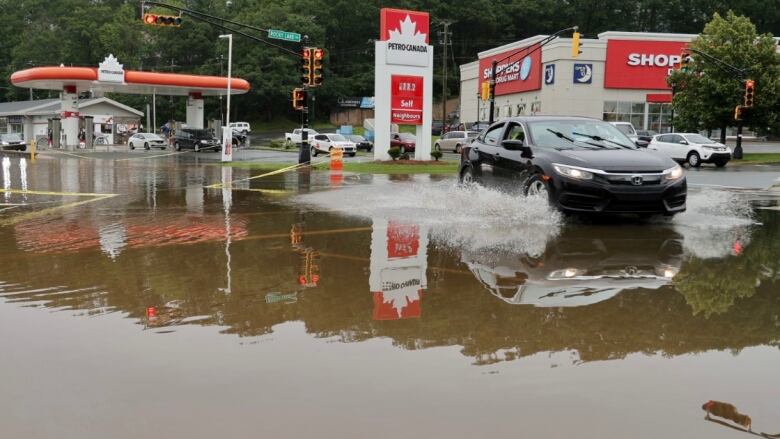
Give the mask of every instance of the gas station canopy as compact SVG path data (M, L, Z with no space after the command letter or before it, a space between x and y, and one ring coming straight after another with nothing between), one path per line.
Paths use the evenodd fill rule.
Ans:
M11 82L16 86L24 88L59 90L75 87L77 92L93 91L125 93L132 94L189 95L215 96L227 94L228 78L224 77L125 70L114 71L110 80L99 80L99 69L87 67L37 67L15 72L11 77ZM250 90L250 85L245 79L231 78L231 94L243 94Z

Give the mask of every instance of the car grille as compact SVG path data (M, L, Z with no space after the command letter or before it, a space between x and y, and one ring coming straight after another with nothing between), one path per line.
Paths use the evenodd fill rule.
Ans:
M597 179L601 181L612 185L635 186L639 186L660 185L663 179L662 171L655 171L651 172L634 173L628 172L618 172L601 174L597 174ZM641 184L636 184L635 179L641 178Z

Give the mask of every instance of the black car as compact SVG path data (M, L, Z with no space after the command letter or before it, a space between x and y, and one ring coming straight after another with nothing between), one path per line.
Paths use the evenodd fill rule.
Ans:
M360 135L347 135L346 138L356 144L357 150L365 150L370 153L373 149L373 142L366 139Z
M636 130L637 140L637 145L643 147L647 147L653 138L657 133L651 130Z
M532 116L515 118L495 123L477 137L474 142L462 149L459 173L461 182L468 183L473 181L497 185L528 195L545 196L556 209L567 213L654 214L674 215L686 210L687 183L682 168L670 158L637 147L623 134L609 123L589 118L569 117Z
M0 150L8 150L25 151L27 147L25 142L23 140L18 134L12 133L6 134L0 134Z
M221 142L209 131L204 129L184 128L176 132L174 136L174 147L176 151L180 151L182 149L193 149L196 153L202 150L215 151L221 151Z

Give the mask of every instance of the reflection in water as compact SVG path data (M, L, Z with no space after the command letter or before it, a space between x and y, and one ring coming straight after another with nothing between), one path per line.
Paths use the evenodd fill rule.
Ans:
M706 413L705 420L733 429L761 437L768 438L780 438L780 433L772 434L761 432L755 432L752 428L752 420L750 416L740 413L734 405L728 403L710 400L701 407Z

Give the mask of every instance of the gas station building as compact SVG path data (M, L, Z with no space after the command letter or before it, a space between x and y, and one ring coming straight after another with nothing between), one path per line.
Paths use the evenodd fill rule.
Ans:
M11 77L11 83L17 87L60 91L59 108L59 118L53 118L52 129L54 139L64 138L64 148L75 149L79 143L78 139L80 126L85 126L87 138L92 138L94 124L82 122L90 105L99 105L92 102L79 100L79 95L88 91L100 100L103 93L110 92L135 94L187 96L186 125L193 128L204 128L204 97L226 95L228 90L228 78L223 77L125 70L113 55L109 55L97 68L87 67L37 67L15 72ZM230 94L244 94L250 89L249 83L243 79L233 77L230 81ZM38 135L33 127L31 134ZM131 113L138 111L127 107Z

